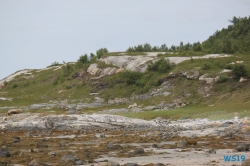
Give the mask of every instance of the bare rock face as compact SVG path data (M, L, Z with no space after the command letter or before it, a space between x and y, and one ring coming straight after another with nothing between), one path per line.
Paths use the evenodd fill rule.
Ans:
M101 59L99 59L107 64L114 64L112 65L117 66L126 70L140 72L146 72L147 66L147 64L153 60L154 60L154 57L144 56L132 56L125 55L121 56L109 56L105 58Z
M87 70L87 72L94 76L98 76L97 77L93 79L98 79L106 76L115 74L119 72L121 72L124 70L118 69L115 67L109 67L102 69L98 68L97 64L95 63L96 64L91 64Z

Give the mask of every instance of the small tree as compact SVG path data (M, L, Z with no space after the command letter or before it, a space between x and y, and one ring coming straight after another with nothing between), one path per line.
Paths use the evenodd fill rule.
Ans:
M246 76L247 74L247 70L246 70L244 65L238 65L234 66L232 71L234 75L238 78L243 77L241 76Z
M165 58L161 58L161 59L154 63L149 64L147 70L150 71L155 71L162 72L162 73L166 72L171 69L174 65L175 64L170 63L168 59L166 60Z
M96 51L97 58L100 59L102 55L107 54L108 53L108 49L106 48L100 48L100 49Z

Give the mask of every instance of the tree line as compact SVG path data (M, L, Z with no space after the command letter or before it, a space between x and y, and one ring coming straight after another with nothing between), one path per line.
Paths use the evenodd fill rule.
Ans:
M191 51L209 53L225 53L229 54L238 53L249 53L250 51L250 16L248 17L242 17L244 18L238 17L234 17L230 20L228 21L232 24L227 27L228 28L223 28L222 30L218 30L206 40L204 42L200 43L201 42L189 43L189 42L185 44L181 41L179 45L173 45L169 47L165 44L165 43L160 46L152 46L148 43L142 44L137 45L137 46L130 47L125 51L130 52L172 52Z

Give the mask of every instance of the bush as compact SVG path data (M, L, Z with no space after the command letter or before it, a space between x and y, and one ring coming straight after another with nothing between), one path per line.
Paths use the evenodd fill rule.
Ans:
M62 67L63 71L63 76L66 77L67 77L73 72L74 68L73 70L73 65L69 64L67 64Z
M97 58L100 59L102 56L103 55L108 53L108 49L106 48L100 48L100 49L96 51Z
M222 83L227 81L228 79L228 77L224 75L220 75L217 80L216 82L218 83Z
M238 65L234 66L232 71L234 75L238 78L243 77L241 76L246 76L247 74L247 70L246 70L244 65Z
M155 71L163 73L168 71L175 65L171 63L170 63L168 59L166 60L165 58L161 58L161 59L157 61L154 63L151 62L148 66L147 69L149 71Z
M136 81L138 84L138 85L143 83L139 83L139 80L138 83L137 80L138 80L142 77L142 73L129 71L125 71L127 72L124 72L125 81L127 85L131 85L136 83Z
M49 66L47 67L57 66L61 65L56 61L54 62Z
M211 68L210 65L210 64L205 63L202 67L203 70L206 70Z
M12 87L12 89L17 88L19 86L17 84L13 84Z

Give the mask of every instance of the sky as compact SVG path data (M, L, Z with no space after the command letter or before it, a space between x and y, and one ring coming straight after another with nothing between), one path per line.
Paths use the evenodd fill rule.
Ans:
M159 46L165 42L169 48L172 45L179 45L180 41L193 43L198 41L203 42L216 31L226 27L231 24L228 20L234 16L239 17L250 16L250 0L137 0L52 0L0 0L0 80L19 70L26 69L39 69L44 68L50 65L55 61L60 63L77 61L81 55L95 53L100 48L107 48L110 52L125 51L128 47L146 43Z

